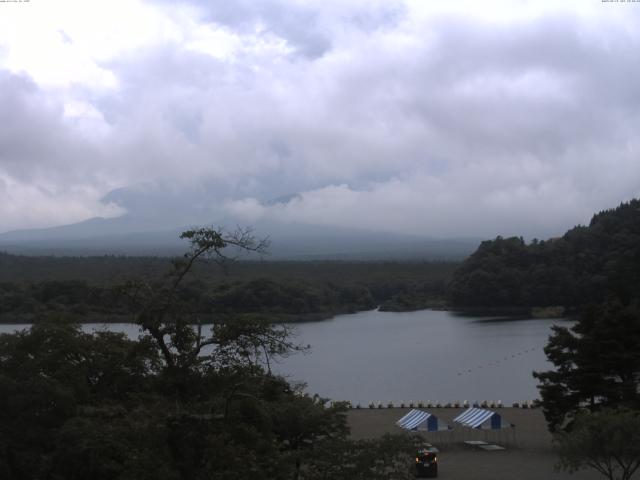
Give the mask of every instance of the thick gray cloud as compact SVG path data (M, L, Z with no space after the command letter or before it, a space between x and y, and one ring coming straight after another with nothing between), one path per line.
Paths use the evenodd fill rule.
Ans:
M529 15L490 16L452 11L425 12L423 2L268 2L145 3L137 5L140 27L129 42L109 42L72 22L50 25L60 64L69 65L68 75L28 51L23 52L14 38L0 38L4 53L0 58L0 121L0 230L75 221L94 215L117 215L124 211L189 212L200 218L234 215L249 222L263 219L403 231L434 236L518 234L541 237L555 235L589 218L593 212L640 194L640 53L640 32L632 26L640 20L640 7L595 4L583 11L545 7ZM296 192L301 194L289 202L265 205L264 200Z
M311 59L320 57L331 50L334 45L333 35L347 23L347 28L370 32L395 26L406 13L405 4L396 0L381 2L357 1L350 4L326 2L320 7L320 3L306 2L294 2L283 0L268 0L258 1L244 0L232 2L214 2L194 0L186 2L193 6L204 21L220 24L242 33L251 33L258 29L265 33L271 33L287 42L293 49L295 53Z
M63 105L50 97L27 77L0 71L0 159L0 231L18 227L53 225L94 215L114 215L124 213L117 205L101 202L100 198L105 189L112 188L112 183L103 180L98 173L106 159L101 156L101 146L90 139L94 132L83 131L85 126L91 129L91 125L74 124L63 119Z

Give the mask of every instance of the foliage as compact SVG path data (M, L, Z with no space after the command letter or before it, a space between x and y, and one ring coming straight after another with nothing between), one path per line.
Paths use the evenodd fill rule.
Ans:
M629 480L640 465L640 412L623 409L614 410L606 409L595 413L583 412L577 416L571 430L556 436L556 445L560 458L559 468L573 472L586 468L593 468L611 480Z
M527 245L521 237L504 238L498 237L492 241L485 241L460 267L453 276L449 292L451 303L457 306L494 307L541 307L558 305L571 308L582 307L590 303L599 303L613 295L627 302L637 297L640 289L640 199L621 204L617 209L601 212L593 217L588 227L578 226L568 231L561 237L542 241L534 240Z
M48 472L56 472L56 454L64 444L59 437L72 421L90 411L118 408L113 411L123 416L127 408L152 391L159 371L158 356L153 345L144 340L130 341L120 334L103 332L93 335L83 333L75 326L42 324L33 326L30 331L0 336L0 425L0 470L7 473L1 478L41 478ZM126 442L121 442L122 449L127 447Z
M555 366L555 370L533 373L540 381L539 388L545 415L551 431L569 426L575 414L585 407L596 410L609 406L624 406L640 409L640 322L640 310L636 304L624 305L617 301L598 307L589 308L575 325L570 328L555 326L545 351L550 362Z
M214 322L210 331L204 331L188 278L201 260L211 254L209 265L226 263L226 246L253 251L263 247L246 231L228 235L205 228L184 233L192 247L183 258L176 260L168 275L128 282L120 288L143 333L136 341L111 332L85 333L78 326L63 322L34 324L29 331L0 335L0 479L158 479L162 480L315 478L316 462L327 464L335 459L335 445L343 446L345 452L353 452L344 465L358 464L359 470L351 478L380 478L380 472L392 472L405 446L401 441L355 442L348 440L344 404L328 405L321 397L307 395L270 371L270 358L294 353L299 348L289 340L287 327L276 327L258 316L225 315ZM378 459L367 464L360 460L375 451Z
M416 449L423 439L417 436L385 434L381 439L370 439L351 441L344 439L336 441L327 441L319 443L315 448L304 473L304 480L378 480L415 478L413 459Z
M192 274L182 281L180 295L203 320L222 314L260 315L278 322L292 322L328 318L338 314L371 309L380 304L384 310L404 311L443 305L446 295L446 286L457 263L435 262L278 262L236 261L232 269L216 268L214 259L200 258L191 269ZM140 257L29 257L0 254L0 323L34 323L52 315L77 321L90 321L99 323L127 321L131 314L130 304L122 298L114 287L130 281L137 283L157 283L173 265L170 258Z
M331 283L324 285L311 285L298 282L278 282L265 278L257 278L243 283L225 284L219 285L210 298L209 303L211 310L223 313L297 314L308 314L318 312L339 312L343 311L352 312L375 308L376 304L370 292L366 287L351 285L338 285Z

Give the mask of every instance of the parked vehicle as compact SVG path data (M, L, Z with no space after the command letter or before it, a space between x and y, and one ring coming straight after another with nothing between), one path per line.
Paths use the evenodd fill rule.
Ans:
M438 476L438 472L437 455L439 452L437 448L430 444L425 444L417 450L415 461L416 477L429 477L434 478Z

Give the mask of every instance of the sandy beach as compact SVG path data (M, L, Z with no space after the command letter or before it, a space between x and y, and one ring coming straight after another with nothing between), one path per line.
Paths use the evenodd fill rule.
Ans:
M558 458L552 449L551 436L547 430L542 411L538 409L501 408L496 410L509 422L515 425L515 441L512 431L494 432L486 433L463 428L455 428L450 432L433 433L426 435L427 439L441 450L438 460L439 466L439 478L462 480L499 480L516 479L520 480L563 479L595 480L603 477L595 471L585 470L570 474L553 470ZM395 425L396 421L408 412L409 408L373 409L350 409L348 416L352 437L356 439L377 437L387 433L400 433L405 431ZM464 440L483 440L503 446L506 450L496 451L483 451L466 446ZM452 424L452 419L464 410L453 408L425 409L447 423Z

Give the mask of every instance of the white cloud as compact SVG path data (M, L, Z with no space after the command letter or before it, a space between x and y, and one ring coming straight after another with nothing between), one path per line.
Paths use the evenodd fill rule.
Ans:
M34 182L23 183L0 173L0 227L0 231L9 226L19 226L23 228L39 228L77 222L94 216L111 217L119 216L125 213L124 209L114 204L105 204L100 201L101 192L87 187L83 187L68 189L61 189L57 185L49 183L45 180Z
M0 175L4 183L0 230L78 220L86 216L117 214L123 210L101 204L99 198L115 188L146 184L169 185L195 205L225 201L227 210L250 221L264 218L412 232L437 236L515 234L535 236L557 234L598 210L640 194L640 142L634 127L640 123L640 58L639 8L595 2L420 1L200 2L93 2L61 1L1 5L0 26ZM264 208L261 200L301 191L301 199Z

